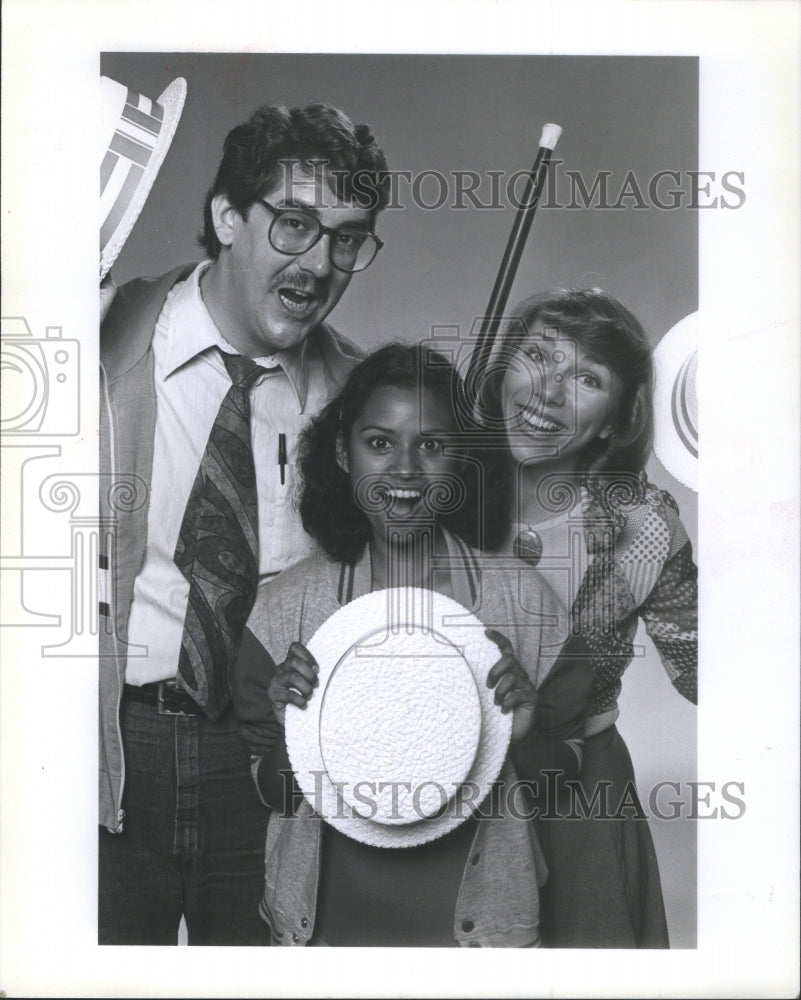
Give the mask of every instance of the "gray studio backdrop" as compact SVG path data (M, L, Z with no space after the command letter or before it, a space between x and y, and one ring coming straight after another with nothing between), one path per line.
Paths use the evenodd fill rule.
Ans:
M211 184L226 133L262 103L331 103L372 126L393 170L412 174L397 180L397 206L382 213L377 229L386 246L368 272L356 276L331 320L341 332L367 349L391 339L414 340L429 337L433 327L458 328L465 337L485 309L513 218L512 199L522 193L522 180L510 188L512 175L532 165L542 124L555 121L565 130L555 153L547 198L540 207L510 298L510 306L530 292L554 285L598 285L617 296L642 319L654 346L673 324L698 308L698 210L692 207L691 171L699 169L698 158L698 61L690 58L415 55L140 53L103 53L99 71L154 99L178 75L188 80L187 103L174 141L140 217L112 272L117 283L201 257L196 244L205 192ZM619 726L630 747L640 788L645 794L661 779L685 783L696 778L696 712L673 691L650 644L639 634L646 655L634 660L625 677ZM673 947L693 947L696 942L696 833L693 821L653 821ZM648 475L675 496L697 553L697 498L653 459Z

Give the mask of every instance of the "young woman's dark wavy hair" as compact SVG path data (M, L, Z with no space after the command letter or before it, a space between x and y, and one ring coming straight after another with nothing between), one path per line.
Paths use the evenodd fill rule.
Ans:
M316 540L331 559L351 563L359 557L370 536L365 513L355 504L350 476L337 464L337 443L339 435L346 446L352 428L372 392L383 387L426 389L453 408L457 399L461 399L459 375L446 358L426 345L409 345L394 342L374 352L353 369L341 389L304 431L299 444L299 460L302 482L299 507L304 529ZM453 531L472 541L475 535L470 526L478 509L467 475L466 498L457 511L441 516L441 520Z
M516 306L502 338L490 384L487 413L494 420L502 418L501 385L505 369L504 360L512 358L518 347L529 337L538 321L544 328L557 330L560 337L574 341L589 358L606 366L620 379L622 386L613 433L607 439L597 439L588 446L581 458L579 470L587 476L613 477L617 474L641 474L649 457L653 442L653 375L652 350L640 321L614 297L597 288L577 289L560 289L531 296Z
M266 195L295 164L312 173L324 161L332 185L337 195L370 210L373 219L388 203L390 182L385 156L366 124L355 124L339 109L322 104L313 104L303 108L266 105L256 110L248 121L234 127L225 139L222 159L214 182L205 197L203 229L196 240L211 259L216 260L222 248L215 230L211 206L215 195L225 194L243 219L247 219L250 206Z

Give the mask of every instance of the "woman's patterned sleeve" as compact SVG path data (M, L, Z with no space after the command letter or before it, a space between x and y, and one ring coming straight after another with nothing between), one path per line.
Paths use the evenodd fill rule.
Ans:
M646 629L658 650L664 666L675 688L691 702L697 703L697 569L692 557L691 543L688 539L680 550L667 560L655 586L640 610Z
M692 545L680 520L677 506L670 495L660 491L661 503L654 508L663 524L661 536L667 535L667 551L657 578L637 610L644 622L647 632L654 642L670 679L676 690L693 703L697 703L697 649L698 643L697 598L697 568L693 560Z

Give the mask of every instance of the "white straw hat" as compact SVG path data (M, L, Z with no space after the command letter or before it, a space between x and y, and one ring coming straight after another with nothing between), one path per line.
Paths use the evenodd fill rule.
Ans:
M130 233L143 206L172 141L184 105L187 87L185 79L179 77L169 85L155 102L104 75L101 80L100 162L101 172L100 281L112 266Z
M325 622L306 645L319 665L319 685L303 710L290 705L286 709L286 743L298 784L314 810L339 831L367 845L406 848L439 838L468 818L484 799L501 771L511 736L512 713L502 714L485 679L501 653L484 634L484 625L455 600L430 591L409 588L380 591L363 596L340 609Z
M665 468L681 483L697 491L699 441L698 420L697 379L698 346L700 342L700 313L694 312L680 321L666 333L654 351L655 385L654 399L655 421L654 451Z

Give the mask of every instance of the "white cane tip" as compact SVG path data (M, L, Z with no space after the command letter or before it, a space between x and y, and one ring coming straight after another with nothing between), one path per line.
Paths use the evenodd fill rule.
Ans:
M552 123L546 123L543 127L539 143L539 146L546 148L552 151L555 147L562 133L562 129L559 125Z

